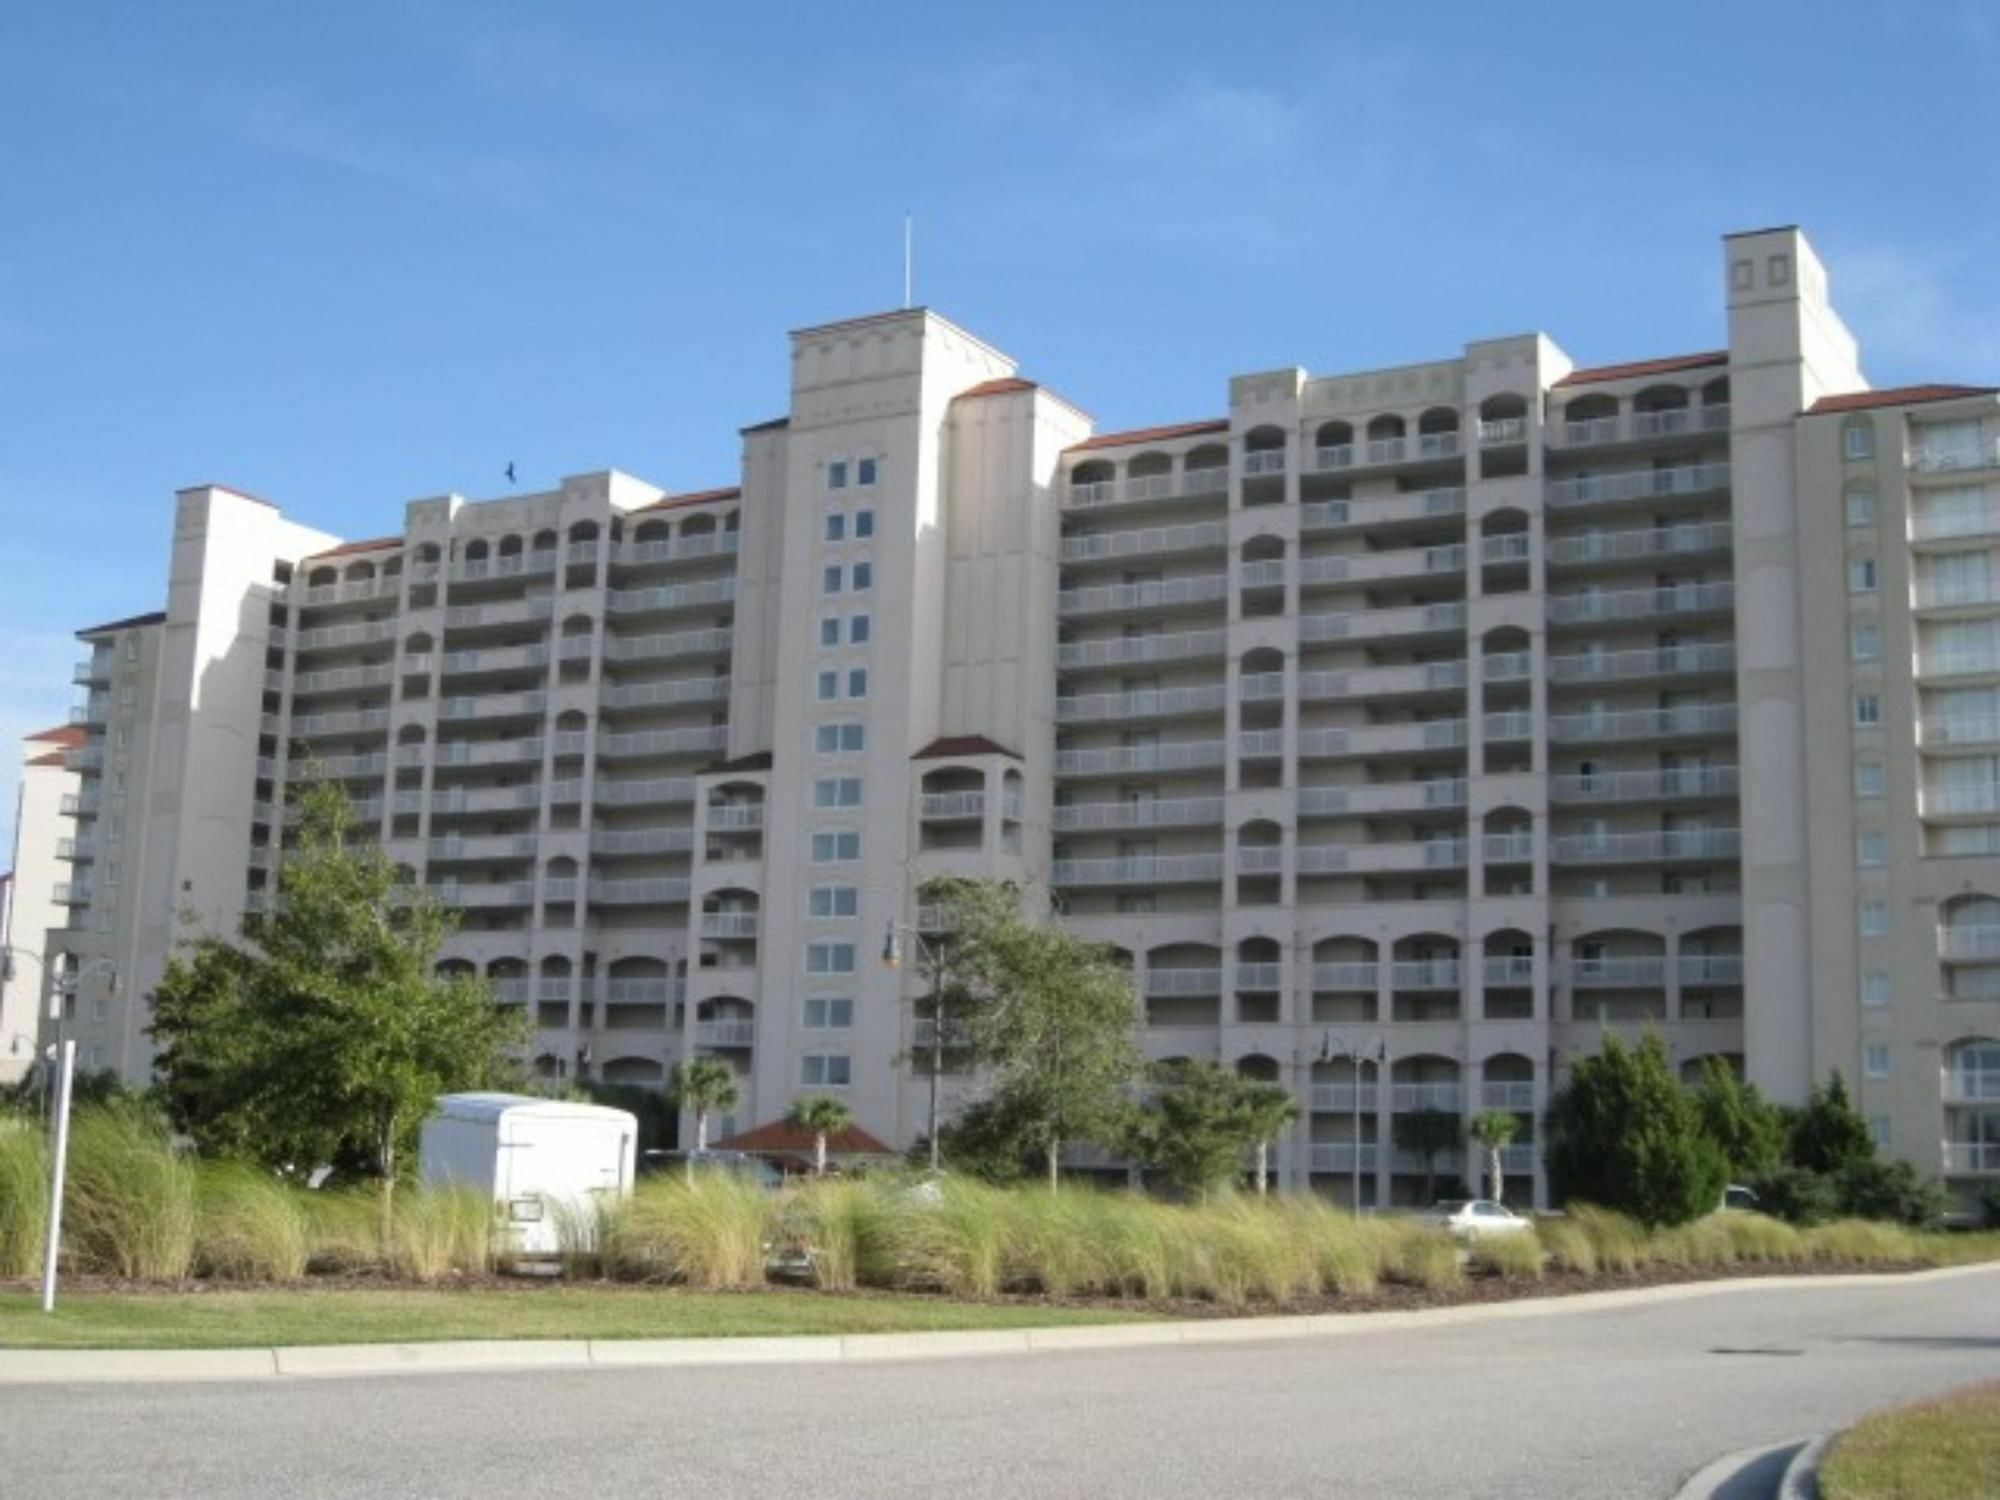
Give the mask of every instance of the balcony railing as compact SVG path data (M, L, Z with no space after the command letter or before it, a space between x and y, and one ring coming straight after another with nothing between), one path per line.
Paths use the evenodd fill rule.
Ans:
M1056 885L1186 884L1220 881L1224 873L1223 856L1219 853L1060 860L1053 863L1052 879Z
M1937 934L1939 956L1945 961L2000 961L2000 925L1960 925L1939 928Z
M726 749L729 732L727 726L698 726L688 728L599 735L596 743L599 754L608 759L711 753Z
M929 821L974 821L983 819L986 806L986 796L984 790L963 790L921 794L919 806L920 818Z
M1242 455L1241 470L1245 477L1281 475L1286 469L1286 454L1283 448L1247 451Z
M1592 682L1691 675L1733 674L1736 656L1733 643L1692 643L1683 645L1618 651L1589 651L1551 656L1548 660L1548 676L1554 682L1588 681Z
M1163 967L1147 969L1144 988L1148 997L1179 997L1220 995L1222 988L1222 969L1207 967Z
M1429 959L1431 960L1397 961L1391 964L1391 984L1395 990L1456 990L1460 987L1462 971L1460 962L1456 959Z
M1175 771L1214 768L1224 764L1226 747L1221 740L1173 742L1136 746L1083 749L1059 749L1055 756L1055 772L1059 775L1080 775Z
M1309 1150L1309 1168L1314 1173L1350 1173L1356 1170L1366 1173L1374 1173L1377 1165L1377 1146L1372 1143L1361 1143L1358 1147L1353 1143L1311 1143Z
M1689 829L1677 830L1571 835L1552 839L1552 857L1559 863L1582 864L1735 859L1740 851L1740 836L1736 829Z
M710 804L706 816L707 826L712 831L759 831L765 826L765 809L763 803Z
M1480 1083L1481 1108L1517 1112L1534 1110L1536 1103L1536 1085L1530 1080L1489 1080Z
M1411 1112L1428 1109L1456 1112L1462 1108L1463 1091L1460 1084L1455 1082L1392 1083L1391 1088L1391 1107L1394 1112Z
M1533 984L1535 977L1535 960L1529 955L1489 955L1482 959L1482 980L1486 987L1518 987Z
M1733 765L1622 772L1600 772L1554 776L1548 781L1552 801L1610 803L1661 799L1734 797L1738 786L1738 771Z
M1122 481L1070 482L1066 491L1067 508L1078 509L1227 493L1230 470L1222 464L1175 473L1130 477Z
M736 596L736 581L732 576L682 584L640 589L617 589L606 591L606 608L613 613L652 612L712 606L733 601Z
M606 661L615 662L650 660L683 656L702 656L728 653L732 647L733 631L725 627L631 637L608 636L603 644Z
M594 830L589 838L592 854L604 856L670 854L690 852L693 846L693 829L688 827L672 828L616 830L606 829Z
M1925 816L1940 816L1974 814L1988 814L2000 812L2000 780L1982 784L1951 786L1928 786L1923 789L1920 802L1920 813Z
M1061 669L1077 669L1196 659L1223 656L1227 649L1227 631L1217 629L1164 634L1144 635L1093 641L1063 643L1058 646L1057 663Z
M1954 714L1923 717L1919 725L1919 740L1925 747L1935 748L1956 746L2000 744L2000 715L1980 714Z
M714 1020L696 1022L696 1042L702 1046L734 1049L752 1047L755 1039L755 1022L748 1020Z
M593 904L684 904L688 899L690 884L688 879L680 877L651 877L627 879L590 879L587 888L588 899Z
M1726 462L1657 469L1638 469L1549 481L1544 502L1550 509L1653 499L1726 490L1730 482L1730 466Z
M1369 639L1400 635L1446 633L1463 630L1467 609L1462 601L1450 601L1427 605L1303 615L1298 620L1299 640L1304 643L1352 639Z
M621 566L693 559L738 552L740 535L736 530L678 537L624 542L615 549L614 562ZM595 561L596 542L573 544L584 549L581 557L572 560Z
M1110 560L1140 556L1227 549L1228 541L1228 524L1221 521L1187 523L1173 526L1070 535L1062 539L1060 555L1064 563Z
M1343 992L1347 991L1374 992L1379 987L1380 965L1371 961L1316 962L1311 969L1312 988L1319 992Z
M1226 705L1226 685L1218 683L1176 688L1065 696L1056 700L1056 719L1062 723L1113 721L1220 713Z
M1732 547L1733 531L1726 521L1649 527L1553 538L1547 546L1548 561L1556 565L1588 564L1664 556L1699 554L1727 551Z
M722 940L756 939L759 932L759 913L747 911L702 912L698 931L703 938Z
M2000 1142L1951 1142L1943 1147L1944 1171L1949 1174L1977 1174L2000 1173Z
M1057 596L1058 612L1075 615L1140 610L1182 608L1190 605L1227 600L1230 582L1226 573L1141 583L1106 585L1061 590Z
M1461 515L1465 509L1465 492L1463 486L1443 486L1424 491L1408 492L1361 501L1343 499L1306 502L1300 506L1302 528L1312 530L1403 520Z
M1686 703L1667 708L1593 712L1552 716L1549 720L1549 739L1558 742L1649 739L1733 734L1736 727L1736 706L1732 703Z
M1975 470L2000 466L2000 438L1984 438L1974 443L1928 449L1920 444L1911 447L1906 454L1906 467L1927 474Z
M1054 810L1053 827L1061 833L1102 829L1158 828L1219 825L1223 818L1224 801L1218 797L1205 798L1059 803Z
M1600 988L1659 988L1665 984L1666 962L1664 956L1631 956L1623 957L1573 958L1568 965L1569 982L1575 987Z
M1942 678L2000 673L2000 651L1978 648L1938 649L1919 651L1915 667L1916 674L1921 678Z
M1666 615L1718 612L1733 608L1733 584L1725 582L1666 585L1653 588L1550 596L1547 602L1547 619L1553 624L1631 620Z
M1743 982L1743 960L1741 955L1695 954L1682 954L1675 959L1677 976L1682 986L1737 986Z
M1478 435L1481 446L1492 446L1516 444L1526 441L1528 425L1525 417L1511 417L1491 420L1483 420L1478 423Z

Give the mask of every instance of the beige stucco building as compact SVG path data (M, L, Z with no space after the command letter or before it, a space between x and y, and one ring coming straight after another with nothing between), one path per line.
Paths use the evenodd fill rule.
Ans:
M889 923L925 924L914 891L932 873L1007 876L1052 890L1072 925L1129 956L1155 1056L1213 1056L1296 1089L1305 1114L1277 1157L1287 1180L1378 1203L1415 1200L1425 1165L1394 1148L1396 1114L1426 1107L1539 1114L1567 1062L1610 1029L1660 1031L1682 1068L1723 1056L1784 1100L1838 1068L1889 1147L1964 1188L2000 1179L2000 596L1989 570L2000 525L2000 404L1991 390L1869 391L1805 237L1785 228L1726 238L1718 272L1726 348L1586 370L1541 334L1483 341L1428 364L1328 375L1290 368L1236 377L1218 419L1111 435L972 334L920 309L794 332L791 411L745 431L736 487L674 496L620 473L578 476L543 494L411 502L399 536L344 544L223 487L181 492L165 614L89 632L92 741L80 750L79 868L57 950L110 961L81 980L80 1036L132 1075L147 1070L143 1004L182 917L219 927L269 898L287 786L310 756L344 779L386 846L465 917L449 953L533 1013L545 1070L650 1084L692 1052L727 1058L744 1078L740 1126L775 1118L801 1092L842 1091L868 1131L908 1143L927 1123L915 973L877 960ZM1532 1130L1508 1156L1523 1196L1543 1191Z

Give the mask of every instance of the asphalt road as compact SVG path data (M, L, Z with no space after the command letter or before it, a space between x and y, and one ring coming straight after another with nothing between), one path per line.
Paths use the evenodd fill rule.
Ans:
M12 1500L89 1496L310 1500L314 1497L788 1497L1089 1497L1093 1500L1249 1500L1253 1497L1665 1497L1717 1454L1836 1428L1877 1406L2000 1375L2000 1270L1947 1280L1882 1287L1756 1288L1637 1307L1304 1340L870 1364L432 1376L205 1385L15 1387L0 1392L0 1493Z

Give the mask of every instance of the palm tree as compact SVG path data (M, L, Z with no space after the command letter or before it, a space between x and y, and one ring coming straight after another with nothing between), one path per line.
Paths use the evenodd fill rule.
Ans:
M804 1096L795 1101L786 1115L788 1123L812 1133L814 1140L814 1167L816 1176L824 1176L827 1168L828 1138L848 1127L852 1120L852 1112L845 1102L829 1096Z
M1459 1137L1459 1120L1455 1113L1429 1107L1392 1115L1392 1138L1399 1149L1418 1156L1423 1160L1425 1176L1424 1198L1427 1203L1434 1200L1437 1156L1457 1145Z
M739 1097L735 1074L727 1064L712 1058L695 1058L683 1062L674 1069L670 1083L670 1092L680 1106L694 1112L696 1124L695 1152L707 1150L708 1119L712 1111L728 1111L735 1106ZM690 1159L689 1174L692 1180L693 1163Z
M1259 1082L1244 1084L1239 1106L1240 1114L1246 1129L1256 1142L1255 1184L1260 1197L1268 1192L1268 1164L1270 1143L1299 1117L1299 1107L1292 1095L1279 1085Z
M1498 1202L1503 1200L1504 1183L1502 1152L1519 1134L1520 1122L1514 1114L1503 1111L1486 1111L1475 1116L1469 1126L1470 1138L1488 1150L1492 1200Z

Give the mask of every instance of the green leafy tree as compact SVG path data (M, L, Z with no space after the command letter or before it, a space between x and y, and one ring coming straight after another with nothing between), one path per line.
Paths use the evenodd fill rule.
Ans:
M735 1074L727 1064L715 1058L691 1058L677 1065L670 1078L670 1093L680 1107L695 1116L695 1152L705 1152L708 1147L708 1127L711 1114L730 1110L738 1103L739 1092ZM691 1180L694 1165L690 1159L688 1169Z
M1754 1179L1750 1185L1756 1193L1758 1211L1802 1226L1821 1224L1838 1216L1841 1211L1840 1200L1834 1180L1826 1174L1782 1164L1772 1172Z
M1928 1229L1940 1226L1950 1202L1943 1188L1923 1176L1909 1161L1872 1159L1851 1161L1834 1178L1842 1213L1855 1217L1895 1221L1913 1228Z
M1792 1164L1809 1171L1836 1175L1854 1163L1872 1161L1876 1151L1865 1120L1852 1106L1842 1077L1836 1070L1826 1084L1813 1088L1805 1105L1795 1112L1790 1123L1788 1153Z
M1239 1175L1247 1151L1257 1152L1259 1191L1265 1190L1267 1144L1298 1116L1296 1102L1278 1086L1244 1077L1210 1060L1177 1060L1154 1067L1155 1090L1131 1118L1124 1149L1174 1187L1188 1195L1203 1196Z
M939 1127L940 1153L953 1170L997 1184L1014 1183L1042 1167L1035 1121L1027 1117L1010 1098L987 1097L974 1101ZM911 1149L910 1160L919 1165L928 1163L928 1141L918 1141Z
M421 894L400 890L396 869L378 847L352 842L352 812L340 787L320 780L303 789L299 841L280 864L277 901L269 914L246 921L239 942L204 935L170 963L153 998L156 1067L168 1116L208 1153L251 1157L281 1170L301 1172L323 1163L359 1163L381 1176L386 1217L395 1182L412 1161L418 1130L442 1093L507 1085L517 1077L516 1051L527 1035L520 1015L497 1007L482 980L436 974L436 958L454 917Z
M845 1102L829 1096L804 1096L793 1102L786 1116L789 1123L812 1134L814 1141L814 1168L816 1176L824 1176L827 1170L828 1138L848 1128L852 1120L852 1112Z
M1453 1112L1426 1107L1392 1115L1392 1140L1397 1149L1416 1155L1423 1161L1425 1182L1424 1197L1427 1204L1435 1198L1437 1158L1455 1147L1460 1139L1459 1116Z
M972 999L964 1023L996 1101L1004 1101L1003 1113L1023 1126L1044 1160L1051 1187L1058 1182L1062 1147L1073 1140L1115 1140L1130 1108L1125 1092L1144 1066L1137 1040L1141 1014L1130 977L1103 946L1082 941L1047 918L1032 920L1023 912L1020 891L1004 883L952 880L931 883L925 898L946 906L952 969Z
M1729 1169L1721 1147L1705 1132L1695 1099L1675 1077L1660 1038L1650 1034L1635 1048L1626 1047L1616 1036L1606 1036L1599 1053L1576 1061L1569 1084L1552 1103L1545 1158L1556 1195L1623 1211L1651 1226L1679 1224L1713 1210L1720 1200Z
M1725 1061L1711 1056L1703 1061L1701 1081L1694 1094L1704 1130L1723 1152L1734 1180L1750 1184L1775 1172L1784 1160L1787 1131L1783 1113L1763 1098L1756 1086L1743 1082Z
M1496 1202L1504 1201L1504 1169L1503 1152L1516 1138L1520 1129L1520 1119L1509 1111L1484 1111L1474 1116L1469 1125L1470 1138L1488 1151L1488 1169L1491 1187L1489 1196Z

